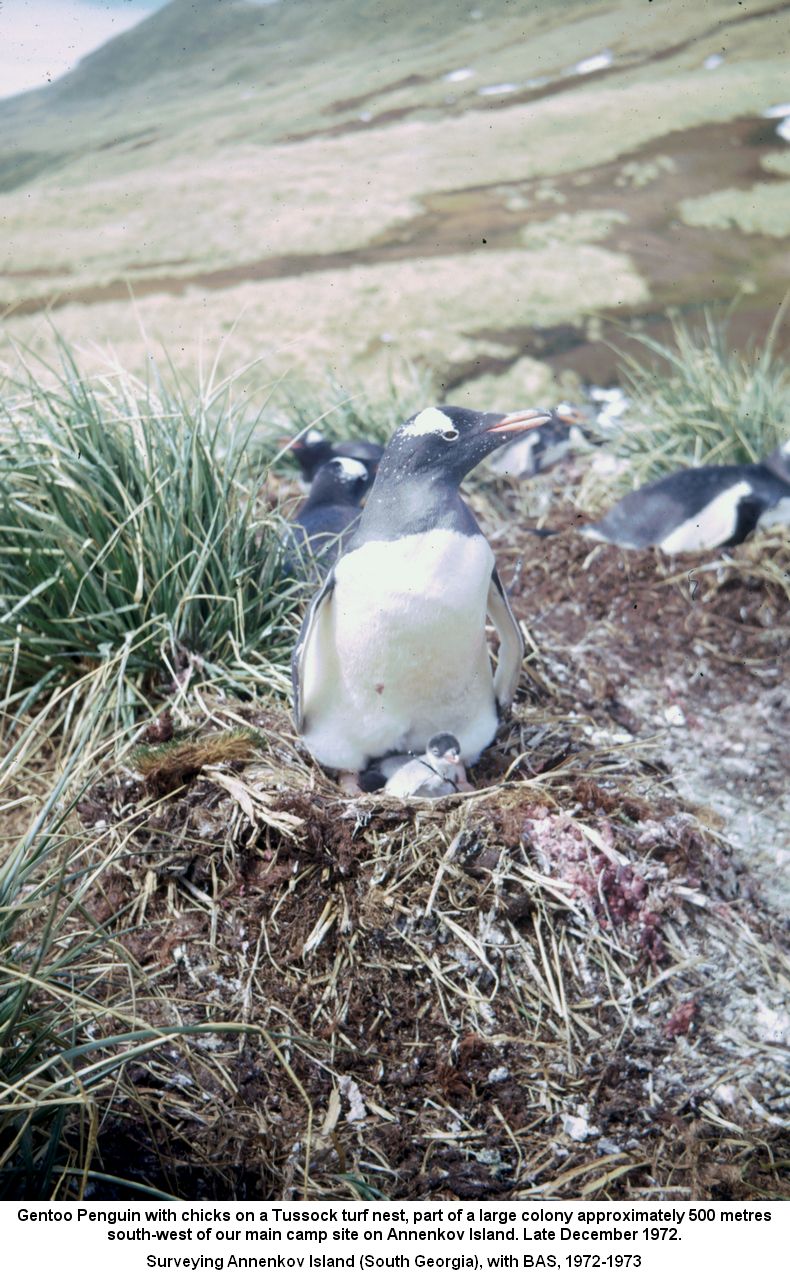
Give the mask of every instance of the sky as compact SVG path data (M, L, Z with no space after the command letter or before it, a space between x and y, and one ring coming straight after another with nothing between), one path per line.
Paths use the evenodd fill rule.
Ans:
M0 0L0 98L43 86L69 70L85 55L132 26L164 4L167 0Z

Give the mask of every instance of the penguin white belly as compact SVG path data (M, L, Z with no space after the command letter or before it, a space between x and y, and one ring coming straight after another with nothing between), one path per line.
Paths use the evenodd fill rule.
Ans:
M722 492L707 505L677 527L660 542L660 548L669 554L714 548L724 543L734 534L737 524L738 505L743 497L751 493L752 488L749 482L744 480L736 483Z
M304 664L304 739L319 762L337 769L360 769L368 760L395 750L423 751L430 737L440 730L452 733L459 739L463 760L474 761L496 732L497 719L491 665L485 636L486 606L494 559L486 538L441 529L390 541L371 541L342 557L335 568L335 589L317 621Z

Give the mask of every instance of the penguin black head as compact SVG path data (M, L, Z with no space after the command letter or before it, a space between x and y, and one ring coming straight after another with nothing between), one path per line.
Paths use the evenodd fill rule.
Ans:
M346 457L335 457L322 465L317 471L312 482L308 499L309 506L346 504L358 507L362 499L372 485L374 474L370 466L358 460Z
M291 439L287 438L281 439L282 444L294 454L305 480L310 481L321 466L330 460L333 455L331 443L321 434L319 430L311 427L305 432Z
M460 761L461 750L459 740L451 733L440 733L431 737L427 746L427 753L436 759L443 760L456 764Z
M304 479L309 482L314 478L319 468L335 457L348 457L359 461L370 467L373 477L384 448L380 444L361 439L354 439L338 442L330 442L316 427L310 427L307 431L292 439L282 439L282 443L294 454Z
M405 477L444 481L456 485L486 456L519 434L547 423L551 417L547 411L533 410L510 414L482 413L459 407L435 406L426 408L413 416L397 429L384 452L380 467L381 476L387 479Z

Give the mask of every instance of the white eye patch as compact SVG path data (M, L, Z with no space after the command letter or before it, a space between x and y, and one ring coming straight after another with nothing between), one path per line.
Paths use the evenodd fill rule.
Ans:
M308 445L315 445L324 441L323 436L316 428L310 428L303 437L303 442Z
M431 434L442 434L449 431L458 434L453 422L448 416L437 408L431 407L423 410L407 425L403 427L402 433L411 436L419 436Z
M336 457L331 463L340 479L345 482L353 482L358 480L367 478L368 474L366 466L361 462L348 457Z

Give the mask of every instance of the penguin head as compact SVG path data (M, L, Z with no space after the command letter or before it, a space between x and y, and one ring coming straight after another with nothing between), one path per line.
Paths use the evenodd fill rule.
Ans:
M552 418L549 412L534 409L510 414L484 413L453 406L433 406L421 410L399 427L390 440L381 462L381 472L389 477L407 476L443 479L457 484L486 456L518 435L548 422Z
M330 444L318 429L311 427L292 438L283 438L281 443L297 454L313 454L331 449Z
M456 764L460 763L461 752L460 743L455 736L449 733L441 733L431 736L427 746L427 753L433 759Z
M312 479L318 468L332 458L333 451L331 444L318 429L312 427L292 438L284 438L280 440L282 445L288 450L292 452L302 472L303 477L308 481Z
M790 439L775 449L763 462L781 481L790 484Z
M314 477L310 488L309 501L311 505L323 504L327 505L348 504L358 507L362 499L372 484L374 473L368 465L358 460L347 457L334 457L319 467Z

